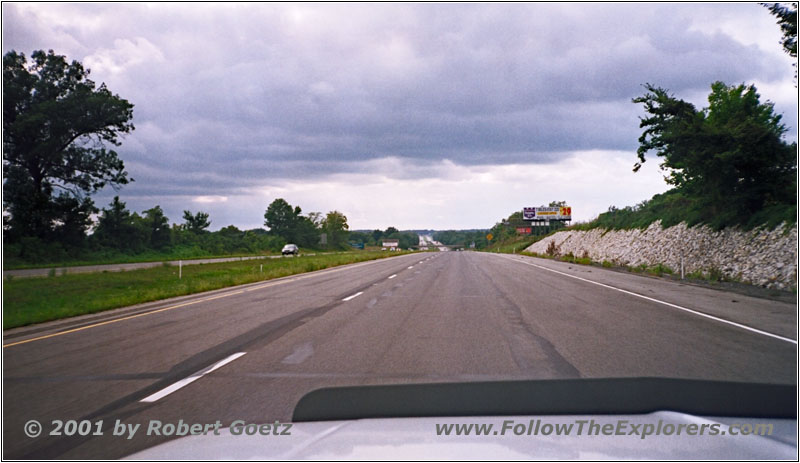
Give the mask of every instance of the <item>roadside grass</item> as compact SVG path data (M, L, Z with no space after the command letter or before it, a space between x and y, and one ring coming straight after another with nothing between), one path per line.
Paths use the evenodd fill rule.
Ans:
M409 252L349 252L345 253L273 259L265 259L185 266L182 270L182 278L178 279L178 267L168 265L132 271L57 275L53 272L47 277L17 278L5 278L3 284L3 330L11 328L80 315L89 314L120 307L276 278L353 263L406 254Z
M166 252L150 251L134 255L113 252L101 253L90 253L88 257L79 259L59 259L49 262L30 263L13 256L5 255L3 261L3 270L10 270L40 268L114 264L154 262L177 260L206 259L235 257L266 256L279 254L274 252L238 253L218 254L202 252L193 248L181 248Z
M160 262L168 261L247 257L266 257L280 255L280 252L262 251L257 252L213 253L207 253L195 248L177 248L168 252L162 252L150 251L133 255L118 253L89 254L89 257L80 259L64 259L47 262L33 263L22 261L12 256L4 256L3 263L3 270L14 270L81 266ZM341 254L366 251L353 249L345 250L331 250L308 248L303 248L301 254Z

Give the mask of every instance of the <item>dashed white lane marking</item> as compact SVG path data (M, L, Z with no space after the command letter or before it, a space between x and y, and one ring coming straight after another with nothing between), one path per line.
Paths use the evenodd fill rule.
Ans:
M409 266L408 269L412 269L413 267L414 266Z
M398 275L394 274L390 276L389 275L388 279L392 279L396 277Z
M171 385L141 400L140 402L154 402L178 390L199 379L203 376L214 371L231 362L246 354L246 352L240 352L231 355L228 357L206 368L195 373L190 376Z
M511 260L565 276L583 281L627 294L691 313L703 317L759 334L797 345L798 344L796 340L757 329L750 326L738 323L681 306L629 291L612 286L587 279L559 271L535 264L511 258L507 258Z
M347 297L341 300L344 301L348 301L355 298L364 293L361 291L357 293Z

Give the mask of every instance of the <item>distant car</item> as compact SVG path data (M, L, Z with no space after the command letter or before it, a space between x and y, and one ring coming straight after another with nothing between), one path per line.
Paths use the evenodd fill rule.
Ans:
M295 255L295 256L299 254L299 249L297 245L293 244L286 244L281 251L283 256L284 255L290 254Z

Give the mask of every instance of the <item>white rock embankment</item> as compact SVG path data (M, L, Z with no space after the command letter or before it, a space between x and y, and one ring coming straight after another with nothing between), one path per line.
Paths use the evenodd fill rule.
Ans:
M760 229L745 231L736 228L714 231L706 226L687 227L684 223L668 228L662 228L659 221L642 230L615 230L595 229L587 231L562 231L535 243L525 250L545 255L551 243L555 244L557 254L564 255L571 253L577 257L589 256L593 261L608 261L618 265L637 266L665 265L677 272L683 255L684 270L687 274L699 271L707 275L714 271L726 278L765 287L788 290L797 288L797 224L790 227L780 226L772 230Z

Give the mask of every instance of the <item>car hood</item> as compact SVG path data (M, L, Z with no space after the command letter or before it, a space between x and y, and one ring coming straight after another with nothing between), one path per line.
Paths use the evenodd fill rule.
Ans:
M177 439L129 456L128 459L165 460L190 459L260 460L271 459L350 460L486 459L497 460L539 459L674 459L681 460L710 459L797 459L797 424L795 419L777 419L721 417L703 417L669 411L658 411L653 413L632 415L563 415L529 416L391 418L306 422L295 423L287 430L291 435L236 435L239 429L225 428L218 435L192 436ZM620 420L627 421L627 431L635 425L661 425L662 430L683 425L718 425L718 430L725 431L734 423L772 424L772 434L768 436L719 434L715 435L647 435L587 435L588 424L592 420L601 428L605 425L617 426ZM492 424L494 430L487 435L438 435L436 427L449 424L474 425ZM588 423L580 436L574 426L570 435L543 435L544 424L573 424L581 421ZM507 420L524 427L521 436L509 429L502 435L502 426ZM531 432L538 421L540 430L536 433Z

